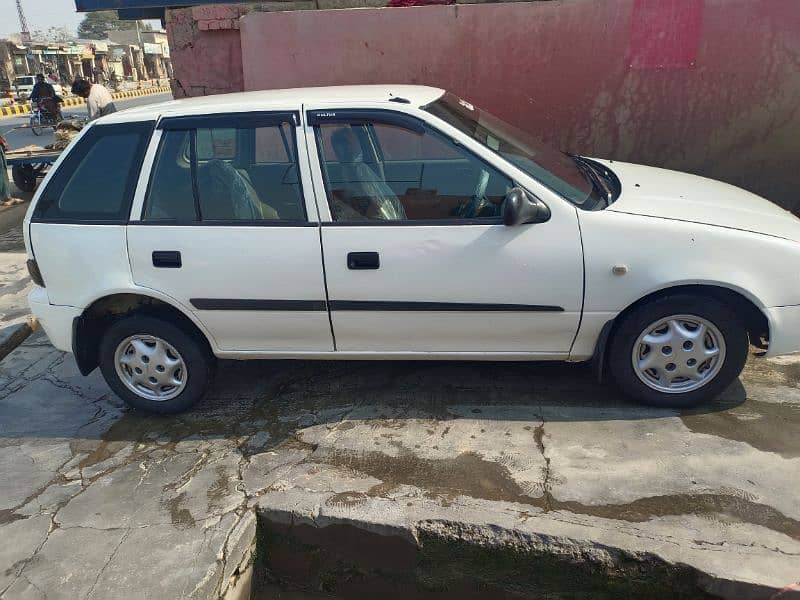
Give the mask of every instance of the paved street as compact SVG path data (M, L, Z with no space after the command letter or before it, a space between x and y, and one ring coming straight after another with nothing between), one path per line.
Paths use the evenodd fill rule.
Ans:
M40 136L35 136L30 129L22 130L14 130L14 128L25 125L30 121L28 115L21 115L17 116L0 118L0 133L5 136L12 150L30 145L45 145L53 142L52 130ZM164 101L171 99L171 94L155 94L151 96L145 96L123 100L116 100L115 104L119 110ZM86 116L86 106L64 107L63 112L65 116L72 114Z

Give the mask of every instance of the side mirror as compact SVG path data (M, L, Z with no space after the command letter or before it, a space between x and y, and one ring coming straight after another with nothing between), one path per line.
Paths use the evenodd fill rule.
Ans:
M504 200L503 207L503 221L506 226L514 226L522 224L535 223L541 223L549 220L551 213L549 208L541 201L537 198L529 196L524 190L518 187L514 187L509 191Z

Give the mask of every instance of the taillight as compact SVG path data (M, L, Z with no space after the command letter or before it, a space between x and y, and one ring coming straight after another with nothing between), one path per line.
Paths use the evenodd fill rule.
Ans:
M27 268L31 278L33 282L37 285L41 287L46 287L42 276L37 263L34 259L29 259L27 262Z

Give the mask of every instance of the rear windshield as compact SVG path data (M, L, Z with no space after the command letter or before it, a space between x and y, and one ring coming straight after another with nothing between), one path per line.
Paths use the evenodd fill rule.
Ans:
M20 77L15 80L15 84L18 85L33 85L34 83L34 78L32 77Z

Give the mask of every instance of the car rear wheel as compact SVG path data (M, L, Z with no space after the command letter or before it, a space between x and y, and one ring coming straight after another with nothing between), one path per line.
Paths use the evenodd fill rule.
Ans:
M693 406L716 397L739 375L747 359L748 337L746 329L728 306L716 299L681 294L663 297L638 307L623 317L612 335L609 357L609 369L620 387L626 394L647 405L681 408Z
M150 316L135 315L116 322L110 326L104 335L100 347L100 367L105 379L114 392L132 407L154 413L170 414L184 411L201 399L209 386L213 370L213 358L202 342L171 323Z

